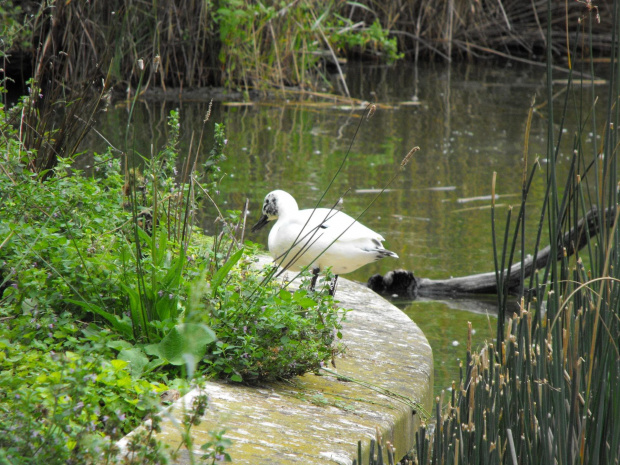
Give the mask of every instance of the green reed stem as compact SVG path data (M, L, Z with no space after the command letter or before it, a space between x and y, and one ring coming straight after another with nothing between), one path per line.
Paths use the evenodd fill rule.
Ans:
M620 383L620 244L617 178L617 130L620 112L617 107L619 65L617 56L613 57L602 143L592 143L589 155L584 148L585 121L593 122L592 135L600 132L595 123L597 96L593 88L589 114L584 114L578 101L572 108L579 119L572 147L573 155L567 164L559 157L565 124L569 120L568 103L574 85L570 78L559 124L554 119L551 68L551 36L548 32L547 122L548 126L546 187L535 242L535 257L540 246L543 227L547 230L552 253L543 273L533 273L530 279L531 292L521 294L520 312L505 322L505 335L497 335L498 347L488 344L479 355L469 352L461 384L448 408L441 408L442 402L437 402L435 434L429 435L422 429L417 437L419 463L526 463L599 464L614 463L620 455L620 392L612 387ZM506 260L510 266L514 246L508 249L506 234L501 252L495 240L495 205L492 201L492 226L500 319L505 312L501 307L509 296L503 287ZM587 248L571 257L574 244L560 242L567 231L578 231L579 216L585 217L589 210L596 210L597 233L591 234L586 224L582 232L587 240ZM620 19L619 6L614 4L614 45ZM519 215L514 233L524 235L523 215ZM523 211L527 192L524 188L522 198ZM522 256L527 242L521 237ZM431 458L423 453L427 449L433 452Z

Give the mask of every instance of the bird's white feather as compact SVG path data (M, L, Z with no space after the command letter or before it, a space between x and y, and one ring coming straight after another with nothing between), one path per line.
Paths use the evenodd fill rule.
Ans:
M277 220L269 234L268 245L270 253L281 267L298 271L307 266L313 269L323 269L330 267L335 275L351 272L364 265L388 256L397 258L396 254L385 249L382 244L384 238L343 212L324 208L299 210L295 199L284 191L278 190L270 193L265 197L263 212L268 220Z

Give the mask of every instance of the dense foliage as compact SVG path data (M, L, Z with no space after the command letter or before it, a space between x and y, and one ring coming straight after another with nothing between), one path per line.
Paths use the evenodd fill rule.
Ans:
M36 151L26 149L17 127L29 100L6 115L0 106L1 129L0 230L0 443L4 455L0 459L34 463L86 463L105 453L114 455L113 442L160 408L159 395L168 390L188 390L190 380L217 378L248 383L282 379L315 370L331 359L343 314L334 308L327 292L285 289L273 279L273 269L259 274L255 256L257 246L238 238L239 212L230 212L217 220L222 232L214 238L204 237L193 223L196 210L215 185L226 142L222 125L215 125L215 143L199 174L178 169L179 112L170 113L168 143L153 157L120 158L111 152L95 155L92 177L76 168L75 158L56 157L54 170L37 170ZM146 439L148 453L166 455L160 444ZM212 446L222 448L225 441L219 433Z

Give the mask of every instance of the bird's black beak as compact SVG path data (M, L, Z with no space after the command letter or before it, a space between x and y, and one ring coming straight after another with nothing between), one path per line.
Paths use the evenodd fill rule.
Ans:
M260 218L258 222L251 228L251 230L254 234L256 232L265 226L269 221L268 216L263 214Z

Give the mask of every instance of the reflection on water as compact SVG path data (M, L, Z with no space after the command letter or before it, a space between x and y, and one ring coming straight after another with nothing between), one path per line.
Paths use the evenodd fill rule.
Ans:
M222 165L221 193L215 198L221 209L242 209L246 198L250 198L251 219L258 218L263 197L269 191L280 187L296 197L301 208L313 207L334 176L348 151L348 158L321 206L332 206L339 197L344 195L344 211L356 218L374 201L360 220L386 237L386 247L400 255L399 261L387 259L362 268L347 277L365 282L370 275L398 268L413 270L417 277L442 278L491 271L493 267L490 210L492 172L497 172L498 227L501 231L508 207L515 205L514 219L520 200L525 126L531 97L544 95L545 76L542 68L501 68L483 65L452 67L429 64L419 68L349 68L348 85L354 97L377 103L377 113L357 129L364 112L336 103L301 104L277 95L270 100L244 105L216 102L204 134L211 135L214 121L226 124L228 160ZM182 153L195 152L208 106L208 101L170 101L166 102L140 102L136 107L131 132L125 143L125 130L128 112L124 107L109 110L100 119L98 130L120 150L134 149L146 156L164 142L167 132L166 117L172 108L181 109ZM466 321L482 317L474 326L485 336L486 317L427 302L415 302L405 310L421 325L431 340L445 335L447 327L460 332L466 331ZM545 105L534 114L529 144L528 167L532 166L536 157L545 158ZM529 228L538 220L537 204L543 196L544 163L531 188L532 206L525 216ZM464 355L463 343L466 332L447 336L461 344L445 353L448 368L455 354ZM421 148L403 172L398 169L400 161L414 145ZM205 229L212 230L215 212L207 209L203 212ZM446 340L432 344L438 361ZM211 146L209 137L202 143L201 156L206 157ZM266 245L267 230L250 238ZM394 178L387 191L375 200L376 193ZM572 149L560 153L561 163ZM99 143L90 139L91 147Z
M216 102L205 133L209 134L214 122L224 122L228 138L228 161L221 167L224 173L218 202L226 208L241 209L246 196L255 217L265 193L276 188L287 190L298 199L302 209L313 206L336 172L351 144L348 160L323 202L328 206L344 195L344 210L352 216L359 215L389 181L396 176L388 191L379 197L364 215L362 221L385 236L389 248L398 252L402 259L396 264L385 260L360 270L351 276L364 282L371 273L386 271L396 266L413 270L419 277L438 278L490 271L492 263L489 212L492 172L498 172L497 188L500 219L509 205L518 205L521 185L523 135L531 97L544 88L544 77L539 69L499 70L489 67L450 67L430 65L414 73L411 69L375 68L349 72L349 87L355 96L378 103L379 107L371 121L364 121L354 139L363 112L344 105L301 105L293 101L277 100L242 106ZM180 108L184 151L195 150L209 102L176 101L161 103L150 102L137 105L127 148L124 142L127 112L124 108L109 111L101 117L99 130L120 149L133 148L146 156L166 139L166 115L173 108ZM530 167L536 155L544 156L544 114L534 117L530 146ZM398 169L401 160L414 145L421 148L403 172ZM542 196L542 181L534 185L532 197ZM203 157L208 153L211 143L207 139L202 146ZM265 243L265 231L253 239Z
M433 351L434 363L434 395L439 396L442 390L450 388L453 381L459 386L461 362L463 367L463 377L465 374L465 368L468 333L468 322L472 323L472 353L479 352L485 342L492 342L496 333L497 318L494 314L478 312L474 313L456 308L444 301L422 301L406 306L403 310L422 330L428 339Z

